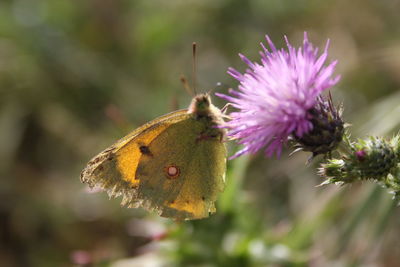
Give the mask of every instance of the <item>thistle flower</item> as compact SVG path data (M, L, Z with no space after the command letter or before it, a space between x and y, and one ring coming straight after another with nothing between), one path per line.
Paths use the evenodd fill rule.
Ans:
M329 45L328 41L322 54L318 56L318 48L314 48L307 38L307 33L304 33L303 46L297 49L291 45L285 36L287 50L283 49L278 50L267 35L266 38L271 52L261 43L263 51L260 52L261 58L261 63L252 62L240 53L241 58L250 68L243 74L232 68L227 72L240 82L238 89L229 91L230 95L216 94L229 101L238 110L229 114L231 120L227 122L225 127L228 128L228 135L233 139L237 139L239 143L245 147L232 157L236 157L246 153L254 153L263 148L267 156L280 155L284 144L292 137L298 140L317 127L316 120L320 122L319 114L313 114L319 109L314 107L325 102L318 100L322 92L332 87L339 81L340 76L332 77L337 61L333 62L326 66L324 65L328 55L327 49Z

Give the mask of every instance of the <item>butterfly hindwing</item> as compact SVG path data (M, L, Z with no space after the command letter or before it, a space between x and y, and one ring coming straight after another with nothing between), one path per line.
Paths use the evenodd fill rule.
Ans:
M149 155L143 154L136 172L136 176L139 181L138 197L144 201L144 208L156 210L164 217L172 217L176 219L196 219L206 217L211 213L215 212L214 204L217 199L217 195L223 190L226 159L226 150L220 136L203 136L208 127L202 120L198 120L192 117L184 120L171 126L152 141L148 147Z

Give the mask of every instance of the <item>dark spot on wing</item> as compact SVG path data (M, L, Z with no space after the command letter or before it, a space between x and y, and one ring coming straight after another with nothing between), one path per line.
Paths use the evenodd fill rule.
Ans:
M150 150L148 146L142 145L139 147L140 152L145 155L152 156L153 156L153 155Z

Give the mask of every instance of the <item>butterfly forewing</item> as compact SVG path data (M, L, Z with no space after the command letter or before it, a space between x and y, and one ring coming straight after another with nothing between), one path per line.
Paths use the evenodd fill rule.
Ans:
M124 201L134 203L126 198L136 194L132 190L137 184L134 176L137 165L141 155L140 147L144 145L148 144L162 132L170 126L180 121L185 120L189 116L186 110L180 110L160 117L142 126L119 140L114 144L100 153L91 160L89 162L81 174L81 181L87 183L91 187L98 186L108 192L111 197L115 197L120 195L124 195Z

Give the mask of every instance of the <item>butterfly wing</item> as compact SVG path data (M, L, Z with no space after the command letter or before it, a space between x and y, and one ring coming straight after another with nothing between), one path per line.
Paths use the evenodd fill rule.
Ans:
M179 110L160 117L143 125L121 139L111 146L100 153L88 162L81 174L81 181L87 183L91 187L98 186L107 191L110 197L116 197L122 195L123 197L122 203L135 207L141 205L138 201L134 201L137 199L136 194L139 182L135 177L136 170L143 152L143 147L147 146L161 133L171 126L190 117L186 110Z
M149 210L155 210L162 216L180 220L205 218L215 211L215 203L219 192L223 191L226 166L226 145L222 142L224 131L215 126L222 122L219 109L212 105L208 95L198 95L193 100L188 110L176 111L158 118L140 127L105 150L91 160L81 174L81 180L92 187L96 185L107 191L110 197L122 196L122 204L131 207L137 207L142 206Z
M215 211L215 202L219 193L223 190L226 165L226 149L220 135L212 136L202 136L205 132L209 131L208 125L192 116L173 125L159 135L148 146L149 154L142 154L136 173L136 177L139 182L137 196L142 200L142 204L146 209L158 211L161 216L174 218L179 220L204 218Z

